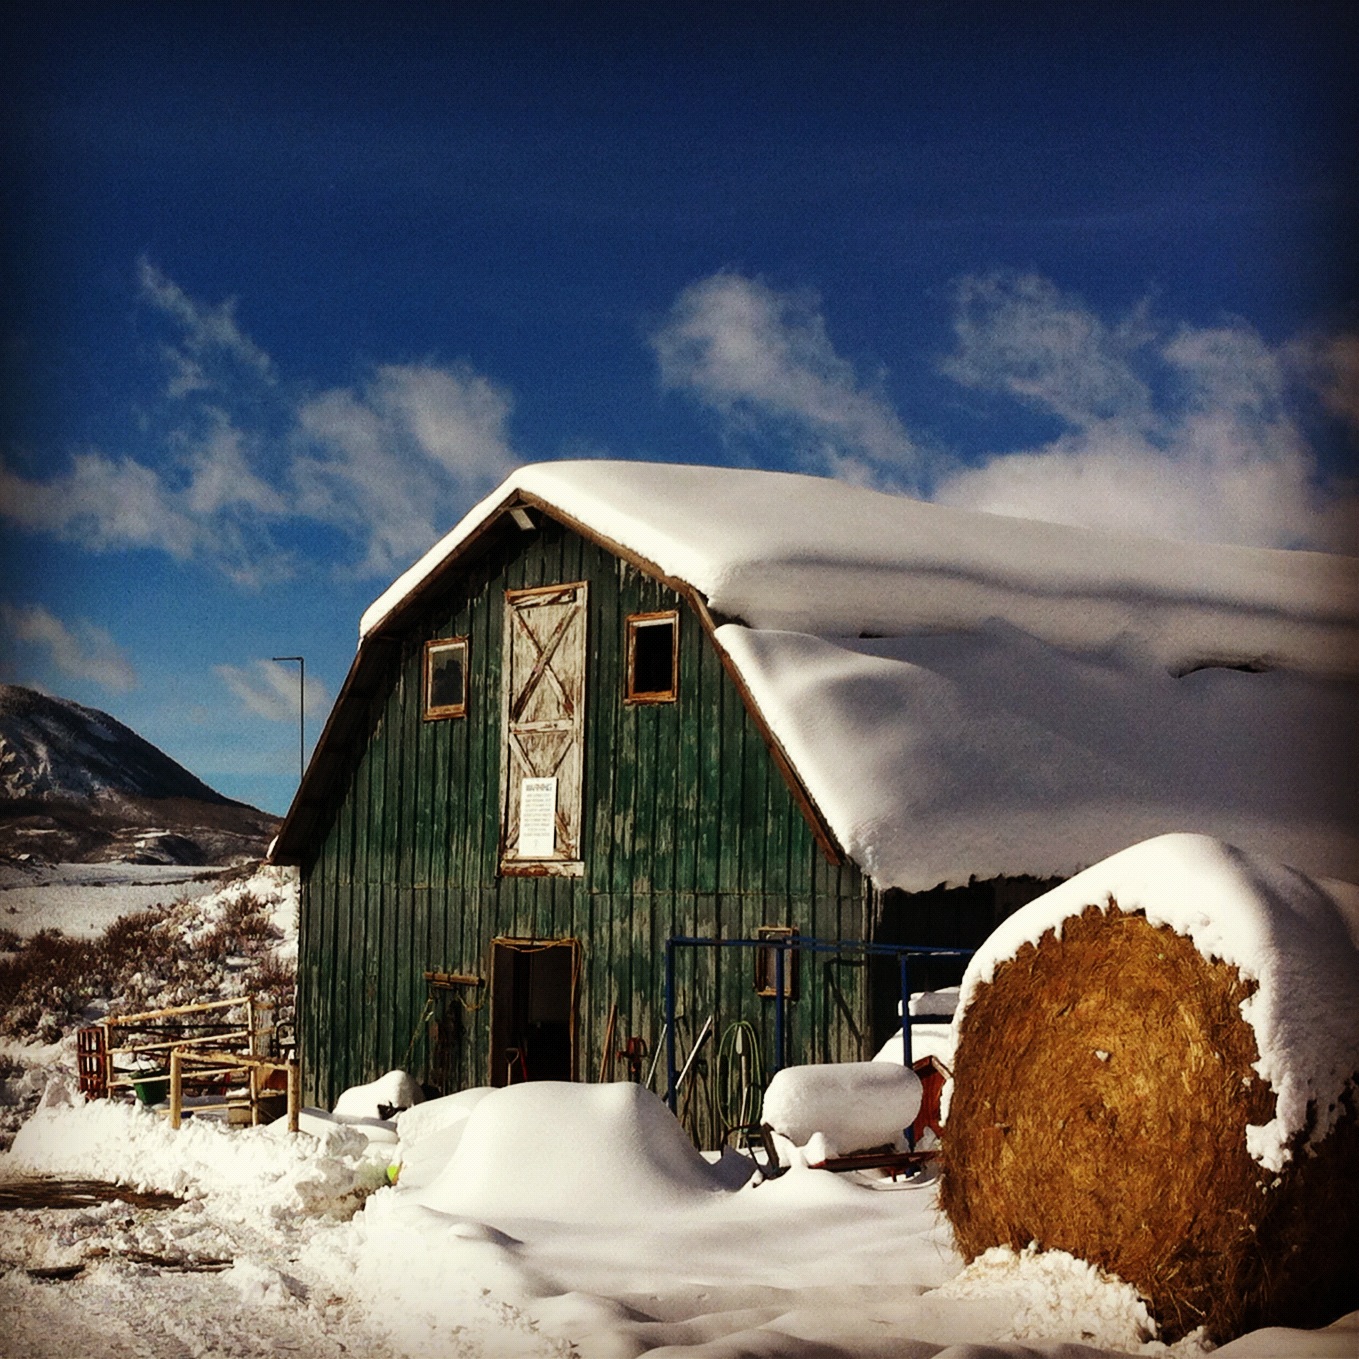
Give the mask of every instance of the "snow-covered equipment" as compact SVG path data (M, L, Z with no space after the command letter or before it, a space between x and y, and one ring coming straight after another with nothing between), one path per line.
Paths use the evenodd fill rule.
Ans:
M391 1070L373 1082L348 1088L337 1099L333 1112L338 1115L389 1120L398 1112L411 1108L423 1101L423 1093L418 1083L404 1070Z
M970 965L962 987L941 1199L963 1256L971 1261L994 1245L1066 1251L1125 1279L1143 1294L1169 1340L1201 1327L1218 1343L1260 1325L1320 1325L1359 1305L1359 951L1340 894L1287 867L1204 836L1179 834L1140 843L1079 874L1003 922Z
M771 1081L763 1100L763 1121L796 1145L804 1146L818 1134L824 1139L827 1153L831 1156L901 1142L906 1128L913 1123L921 1102L921 1082L910 1067L871 1062L825 1064L784 1068Z

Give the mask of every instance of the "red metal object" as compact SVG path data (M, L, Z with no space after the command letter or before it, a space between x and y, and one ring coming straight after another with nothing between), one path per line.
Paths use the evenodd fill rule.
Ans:
M648 1052L648 1045L644 1037L630 1036L625 1041L625 1046L617 1055L624 1060L627 1066L629 1080L640 1083L643 1066Z
M102 1024L80 1028L77 1032L77 1056L79 1089L87 1100L107 1097L107 1030Z
M941 1099L945 1083L952 1077L949 1068L932 1055L914 1061L913 1068L922 1083L921 1107L911 1127L911 1145L917 1147L926 1130L932 1131L937 1138L942 1134Z

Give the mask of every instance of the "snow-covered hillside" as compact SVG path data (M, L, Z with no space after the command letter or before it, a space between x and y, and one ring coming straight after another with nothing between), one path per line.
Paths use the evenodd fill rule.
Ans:
M223 863L261 856L277 825L277 819L223 796L109 714L13 685L0 685L0 854L29 854L49 862L115 860L193 864Z

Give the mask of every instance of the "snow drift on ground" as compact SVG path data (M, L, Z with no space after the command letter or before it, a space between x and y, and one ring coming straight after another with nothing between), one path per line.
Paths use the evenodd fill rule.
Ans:
M541 1085L447 1097L412 1110L410 1162L454 1131L465 1134L423 1180L404 1169L396 1187L377 1188L390 1147L369 1147L349 1129L321 1137L190 1121L177 1134L146 1109L69 1101L56 1086L2 1169L113 1176L189 1195L185 1206L156 1214L115 1208L0 1214L0 1260L85 1261L89 1271L71 1282L34 1285L19 1273L0 1274L0 1313L43 1317L48 1340L85 1337L97 1323L119 1337L124 1316L165 1340L161 1347L109 1345L111 1355L170 1353L169 1336L215 1335L220 1353L399 1356L577 1356L605 1359L660 1351L703 1359L759 1354L845 1359L996 1359L1039 1352L1079 1356L1167 1353L1152 1341L1146 1310L1130 1288L1065 1255L993 1251L964 1271L935 1208L934 1183L838 1176L797 1166L765 1184L700 1159L654 1096L636 1086ZM1262 1333L1220 1353L1307 1356L1347 1353L1359 1334L1359 1315L1328 1331ZM207 1256L232 1266L188 1289L184 1273ZM1199 1353L1191 1340L1169 1352L1186 1357ZM57 1343L28 1354L63 1354Z
M1249 1151L1268 1169L1279 1170L1288 1158L1287 1142L1316 1115L1309 1137L1320 1141L1339 1118L1341 1094L1359 1068L1359 959L1347 905L1301 872L1203 835L1176 833L1134 845L1068 880L1006 919L975 954L964 976L954 1032L977 988L992 979L998 965L1051 929L1060 934L1063 922L1090 906L1144 913L1148 921L1187 936L1205 957L1225 961L1259 984L1241 1011L1254 1031L1260 1056L1256 1067L1276 1095L1276 1118L1262 1127L1247 1129Z
M214 1199L219 1213L257 1222L262 1217L286 1221L299 1215L349 1217L368 1192L386 1182L386 1155L371 1156L368 1141L357 1132L335 1125L320 1139L287 1133L285 1122L227 1132L219 1122L189 1118L177 1132L164 1119L136 1105L110 1100L85 1102L64 1079L54 1078L37 1109L16 1137L4 1166L10 1172L61 1173Z
M653 1095L629 1084L471 1090L414 1105L388 1121L315 1112L308 1131L291 1137L281 1126L238 1130L202 1117L175 1131L144 1108L78 1100L72 1075L55 1074L10 1155L0 1156L0 1192L25 1173L102 1178L178 1192L187 1202L161 1209L112 1202L77 1208L0 1208L0 1353L34 1359L138 1359L179 1353L381 1359L523 1355L621 1359L656 1351L698 1359L772 1355L826 1359L1014 1359L1041 1354L1081 1359L1167 1352L1147 1338L1146 1310L1128 1287L1063 1254L991 1252L964 1270L935 1205L935 1183L811 1171L796 1159L783 1177L761 1183L743 1157L700 1158ZM1226 1359L1320 1359L1359 1351L1359 1313L1324 1330L1256 1332L1217 1351ZM27 1050L47 1068L72 1065L65 1045ZM951 997L919 997L912 1009L946 1010ZM1137 882L1136 857L1114 887ZM1190 1340L1169 1352L1186 1358L1198 1352Z
M56 929L76 937L91 938L103 932L119 916L160 904L205 896L217 890L221 870L168 865L96 864L19 865L0 861L0 924L26 938L41 929Z
M1003 874L1067 875L1135 840L1188 825L1332 877L1359 877L1359 561L1338 556L1158 541L960 511L812 477L744 470L613 462L564 462L521 468L379 598L360 621L366 639L508 500L521 493L693 587L721 622L715 634L840 844L881 886L920 890Z

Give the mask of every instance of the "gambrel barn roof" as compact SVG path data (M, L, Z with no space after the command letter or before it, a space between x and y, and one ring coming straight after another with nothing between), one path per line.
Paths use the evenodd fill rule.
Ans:
M372 604L361 621L359 651L274 852L285 863L303 858L344 744L353 738L385 655L425 599L502 535L532 532L535 516L549 516L672 585L691 601L744 694L829 852L849 856L880 886L915 890L1001 875L1065 876L1131 843L1172 829L1205 832L1326 876L1359 879L1359 559L1322 554L1194 544L1104 533L948 508L810 476L736 469L591 460L526 466L514 474Z

